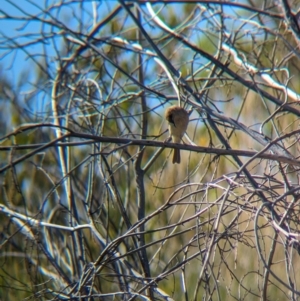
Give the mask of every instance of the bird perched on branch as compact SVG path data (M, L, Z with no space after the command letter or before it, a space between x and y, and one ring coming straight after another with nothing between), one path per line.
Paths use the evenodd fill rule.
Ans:
M170 136L172 137L172 141L175 143L181 143L182 138L185 133L186 130L189 122L189 116L188 112L184 109L178 106L175 105L170 107L165 111L165 117L169 124L169 128ZM179 164L181 160L180 157L180 150L175 148L174 151L172 163L177 163Z

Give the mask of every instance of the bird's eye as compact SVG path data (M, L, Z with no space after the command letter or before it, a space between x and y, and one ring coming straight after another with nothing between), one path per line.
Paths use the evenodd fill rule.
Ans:
M173 115L170 115L170 117L169 122L173 124L175 127L174 118L173 120Z

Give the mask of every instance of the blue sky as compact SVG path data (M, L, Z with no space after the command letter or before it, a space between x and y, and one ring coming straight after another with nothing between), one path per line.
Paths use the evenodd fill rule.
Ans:
M27 19L34 15L46 21L57 21L69 28L76 31L81 26L87 29L92 26L92 9L93 1L87 1L82 4L70 1L35 1L21 0L15 1L1 0L0 15L0 64L2 68L2 72L11 80L15 83L19 80L24 80L19 76L23 76L21 71L24 70L30 74L28 81L34 81L33 75L36 67L32 60L29 58L28 54L33 55L36 60L42 60L45 52L50 59L54 61L57 54L54 50L54 42L58 50L62 44L61 36L57 37L45 38L44 43L41 39L41 32L48 36L53 33L57 33L62 29L44 23L39 20L36 21L32 20L28 22ZM94 1L102 9L98 9L99 16L106 14L111 7L117 4L115 1ZM32 43L24 47L25 51L21 49L8 50L8 46L16 48L15 42L21 44ZM45 8L53 7L46 14ZM6 18L5 14L9 15Z
M89 32L93 25L93 20L95 20L93 13L93 7L97 6L98 21L108 14L119 3L116 1L81 1L63 0L59 1L51 0L38 1L34 0L1 0L0 16L1 20L0 33L0 64L2 68L2 73L16 85L21 80L23 84L21 93L27 93L35 88L37 70L37 66L33 59L39 62L46 58L52 78L56 75L57 58L63 56L60 52L63 44L63 28L69 29L83 33ZM155 27L149 26L145 29L156 35ZM189 39L193 38L198 39L202 34L201 30ZM172 4L172 8L175 10L183 6ZM123 24L126 32L129 27L127 23L124 26L123 20L119 23ZM182 62L173 62L177 68L181 66ZM161 12L160 9L164 5L156 5L156 9ZM13 43L17 43L21 45L28 44L19 48ZM39 20L31 20L32 15L36 16ZM198 60L199 65L203 64L203 60ZM8 46L16 48L9 51ZM101 29L99 35L106 31ZM4 18L4 14L10 15ZM44 97L41 95L38 101ZM60 23L59 27L54 25ZM127 17L125 22L129 22ZM33 110L37 109L32 107Z

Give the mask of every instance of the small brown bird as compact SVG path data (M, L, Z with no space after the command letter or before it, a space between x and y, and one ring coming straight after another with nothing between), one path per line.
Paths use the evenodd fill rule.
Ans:
M181 143L182 138L187 128L189 121L189 116L188 112L184 109L178 106L175 105L170 107L165 111L165 117L169 124L169 128L170 134L174 143ZM178 163L179 164L181 160L180 157L180 150L178 149L174 149L173 160L172 159L173 164Z

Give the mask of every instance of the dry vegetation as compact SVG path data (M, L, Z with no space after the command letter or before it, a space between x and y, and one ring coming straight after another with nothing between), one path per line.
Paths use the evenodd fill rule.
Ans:
M300 300L299 257L300 253L299 196L299 110L300 25L298 1L246 1L242 4L210 1L68 1L37 3L30 1L17 2L4 0L0 15L2 26L0 33L1 68L0 79L0 174L1 190L0 213L1 223L0 300L296 300ZM185 144L175 145L168 142L167 124L164 118L165 108L179 101L191 114ZM180 165L171 165L173 147L181 147L182 161Z

